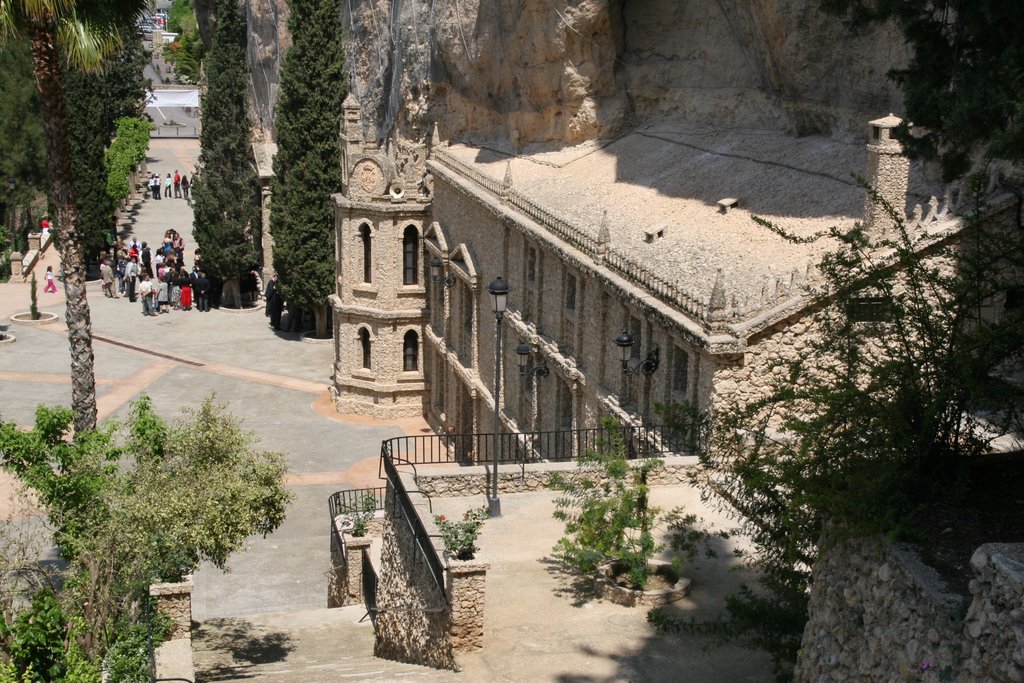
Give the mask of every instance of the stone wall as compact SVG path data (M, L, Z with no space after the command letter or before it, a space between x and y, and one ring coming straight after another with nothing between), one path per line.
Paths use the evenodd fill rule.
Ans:
M191 629L192 611L191 600L193 585L191 575L184 582L152 584L149 590L150 595L156 597L158 611L171 619L171 630L168 639L172 640L176 639L191 638Z
M328 587L328 607L332 608L363 603L365 598L363 591L363 555L369 552L373 539L369 537L358 537L345 536L338 524L344 517L340 516L335 519L330 542L331 570Z
M934 570L924 565L912 550L878 538L847 542L829 551L815 566L807 624L795 676L797 681L960 681L964 683L1024 681L1024 545L986 544L978 549L970 561L976 577L970 584L971 604L963 617L964 599L950 591Z
M441 591L434 582L422 557L417 554L416 543L400 506L396 504L394 488L389 485L386 499L380 579L377 590L377 617L375 623L375 655L384 658L458 671L456 654L482 648L487 562L447 560ZM425 543L443 558L443 549L425 496L413 494L415 511L430 537ZM417 484L411 474L401 474L407 490L417 490Z
M374 655L382 658L446 669L457 669L453 643L448 630L447 606L444 596L432 580L421 557L417 555L416 542L400 509L396 504L394 488L388 486L385 507L388 513L383 526L381 565L377 598L378 613L375 622L375 640ZM428 515L427 505L423 498L421 518L426 519Z
M480 465L467 467L449 466L431 466L419 465L416 487L425 494L432 497L457 497L477 495L486 495L489 491L489 466ZM550 488L551 477L556 473L570 479L581 471L575 463L542 463L527 465L525 472L517 464L499 464L499 493L509 494L543 490ZM664 466L651 472L649 479L649 485L673 485L687 483L688 472L699 464L697 458L692 456L666 457Z

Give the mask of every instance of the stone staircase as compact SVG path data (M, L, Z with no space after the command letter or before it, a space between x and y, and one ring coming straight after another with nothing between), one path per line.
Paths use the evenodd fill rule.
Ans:
M272 613L207 619L192 631L192 641L197 683L217 681L264 681L276 683L334 683L338 681L404 681L408 680L451 681L457 678L455 673L373 658L373 629L362 605L332 609L316 609L283 613Z

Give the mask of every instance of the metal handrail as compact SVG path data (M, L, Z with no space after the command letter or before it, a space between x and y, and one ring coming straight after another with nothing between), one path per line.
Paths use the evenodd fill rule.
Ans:
M445 587L444 574L445 568L412 502L408 492L402 482L394 462L387 452L386 446L382 443L382 463L387 478L392 488L396 510L405 519L419 555L424 559L424 563L445 605L449 604Z

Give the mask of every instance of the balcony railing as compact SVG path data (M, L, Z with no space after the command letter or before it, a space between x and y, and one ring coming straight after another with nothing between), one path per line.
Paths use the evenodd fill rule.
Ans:
M627 458L632 459L656 457L686 453L684 433L661 426L624 426L613 428L596 428L525 433L501 433L498 439L499 463L528 464L538 462L563 462L575 460L607 443L621 439ZM455 464L464 465L485 464L493 461L494 436L490 433L423 435L395 437L386 441L383 450L396 463L413 464Z

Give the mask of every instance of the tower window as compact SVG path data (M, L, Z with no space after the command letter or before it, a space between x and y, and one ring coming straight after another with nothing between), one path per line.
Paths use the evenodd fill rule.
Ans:
M371 344L369 332L366 328L361 328L359 332L359 337L361 349L362 361L362 368L367 369L371 369Z
M415 285L418 281L418 233L415 227L410 225L405 229L403 237L403 285Z
M406 372L413 372L418 370L418 336L415 331L411 330L404 335L403 350L403 358L404 356L403 369Z
M372 282L372 254L370 229L369 225L363 224L360 228L360 236L362 248L363 270L363 282L368 283Z

